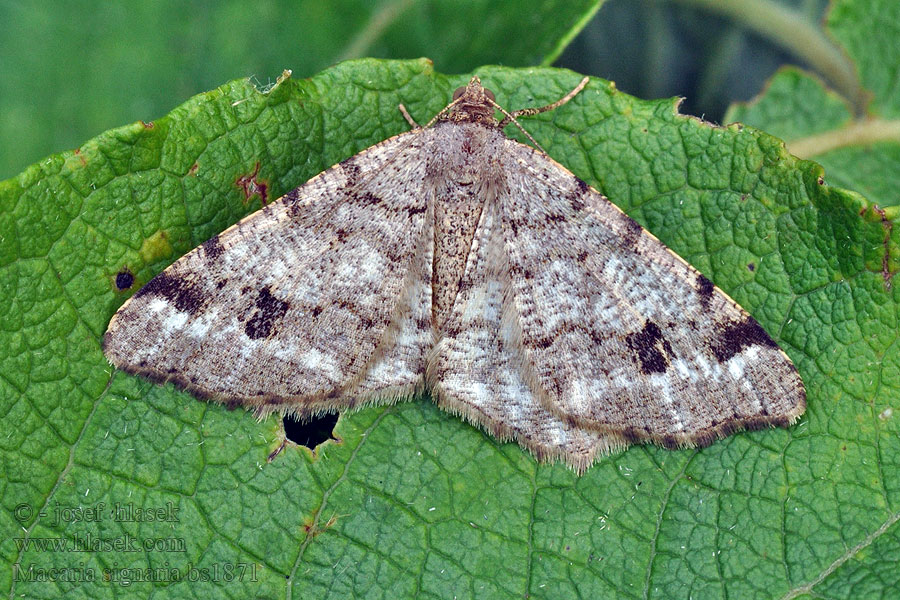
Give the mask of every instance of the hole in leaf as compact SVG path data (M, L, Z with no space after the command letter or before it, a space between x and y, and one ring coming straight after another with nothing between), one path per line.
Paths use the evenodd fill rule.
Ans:
M334 439L332 433L338 418L338 413L329 413L314 418L306 422L302 422L291 415L286 415L282 418L286 438L296 444L306 446L311 450L328 439Z

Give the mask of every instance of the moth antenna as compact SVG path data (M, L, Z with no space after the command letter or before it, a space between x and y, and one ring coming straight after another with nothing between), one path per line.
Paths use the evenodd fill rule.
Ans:
M444 114L448 112L462 100L465 96L461 96L454 100L432 118L424 127L426 128L430 127Z
M498 125L501 129L507 125L510 121L516 122L516 117L529 116L552 110L568 102L573 98L581 91L582 91L589 81L589 77L584 77L576 87L563 97L551 104L540 107L519 109L510 114L502 109L499 109L507 116ZM516 123L520 130L521 126Z
M510 122L514 123L527 138L531 141L534 146L544 154L548 154L543 148L524 128L516 119L515 115L521 111L516 111L512 113L507 112L503 107L488 98L486 99L493 107L502 112L506 117L498 123L497 127L501 130ZM539 112L543 112L541 109ZM530 109L534 110L538 109Z

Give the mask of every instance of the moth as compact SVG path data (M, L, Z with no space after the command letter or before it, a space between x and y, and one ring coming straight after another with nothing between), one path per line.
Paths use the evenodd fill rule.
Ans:
M191 251L147 283L114 314L103 340L104 352L115 367L161 382L172 382L201 398L252 409L261 417L274 412L308 418L319 413L407 399L427 390L440 406L503 440L514 440L541 460L561 459L581 473L598 457L637 443L651 442L667 448L703 446L739 430L791 425L805 410L805 388L792 362L752 317L712 283L594 189L540 150L506 137L502 129L516 118L554 109L574 98L588 79L554 104L506 113L476 75L426 127L421 127L399 106L414 128L373 146L332 167Z

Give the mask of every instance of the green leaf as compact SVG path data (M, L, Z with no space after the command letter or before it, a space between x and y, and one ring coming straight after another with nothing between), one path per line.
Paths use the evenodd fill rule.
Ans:
M836 0L828 13L827 28L846 51L855 65L864 88L871 94L870 111L884 118L900 118L900 95L896 83L896 65L900 64L900 47L895 43L900 29L900 5L892 0Z
M0 3L0 22L5 24L0 44L0 178L6 178L42 156L70 148L109 127L138 119L150 120L168 111L176 99L183 99L237 77L252 76L264 85L285 68L297 74L312 74L343 59L360 57L409 58L429 56L443 72L466 72L481 64L529 66L557 53L600 6L603 0L516 0L499 9L492 0L389 0L378 2L363 0L270 0L262 4L238 0L204 3L164 0L110 5L101 10L91 0L78 0L49 4L41 0L21 0L14 3Z
M861 94L869 97L867 113L856 117L851 107L855 99L845 98L826 88L818 78L797 69L783 69L771 81L764 93L750 105L734 105L726 115L725 122L740 122L762 128L784 139L790 151L800 157L813 159L824 166L829 183L863 193L876 208L888 208L886 219L897 220L900 201L896 191L900 185L900 100L895 83L896 66L900 63L900 48L893 42L900 19L900 4L887 0L844 0L833 4L827 23L830 32L844 47L858 69ZM895 256L891 256L889 271L896 271ZM874 211L870 218L881 219L879 211Z
M343 63L308 80L285 79L265 94L239 80L191 99L164 118L112 130L70 152L51 157L0 185L0 323L0 403L7 435L1 437L0 581L11 597L407 597L770 597L825 593L858 597L853 587L891 577L882 554L896 548L900 483L898 286L886 287L880 264L885 248L896 255L900 233L859 212L868 206L862 197L820 183L821 167L788 155L780 141L753 128L719 127L676 113L674 101L638 101L596 78L571 103L523 123L553 157L605 193L751 311L794 359L809 391L809 411L794 428L738 434L700 451L638 447L600 461L581 478L559 464L541 465L513 443L502 444L434 406L428 398L341 415L333 441L310 451L290 445L270 463L266 458L283 440L279 421L196 401L190 395L111 370L98 346L108 320L129 294L188 250L259 207L261 184L274 199L331 165L407 127L396 107L401 101L421 123L436 113L467 77L434 73L429 62L364 60ZM580 80L576 74L562 70L484 67L476 71L508 109L539 105L560 97ZM175 512L175 521L55 520L56 511L100 504ZM42 539L83 540L87 537L155 544L149 551L125 552L103 547L87 553L40 550ZM93 582L40 581L41 568L94 570ZM125 267L137 278L130 290L118 291L115 276ZM186 580L166 581L167 568ZM135 580L124 588L122 568Z

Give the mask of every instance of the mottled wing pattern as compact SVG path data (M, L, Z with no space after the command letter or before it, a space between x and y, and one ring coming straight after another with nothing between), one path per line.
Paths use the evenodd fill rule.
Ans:
M425 175L420 131L413 131L382 142L328 170L192 251L149 282L113 317L104 340L104 351L116 367L161 381L171 380L205 398L254 407L262 414L277 408L306 414L381 398L408 395L423 384L424 357L433 342L430 320L430 285L431 274L427 248L431 235L431 211L422 188Z
M409 396L423 389L427 354L434 345L434 335L431 316L432 299L433 231L433 197L427 192L422 195L422 201L427 201L429 208L426 214L425 234L419 236L417 249L407 273L391 324L382 336L368 367L360 377L346 385L343 390L342 406L354 406L361 399L370 400L374 398L393 400Z
M579 428L557 416L541 403L532 391L533 383L526 380L528 370L523 370L519 326L511 305L509 272L499 219L499 205L495 202L484 207L456 300L443 328L443 335L429 360L428 379L439 406L463 417L502 439L515 439L541 460L562 458L580 472L589 467L595 457L627 445L619 435Z
M549 410L584 427L620 434L629 442L650 441L666 446L704 445L737 429L790 424L805 410L805 391L793 365L757 322L712 283L598 193L541 152L508 139L506 151L501 154L510 194L502 198L501 219L516 314L520 325L525 377L537 383L535 391Z

